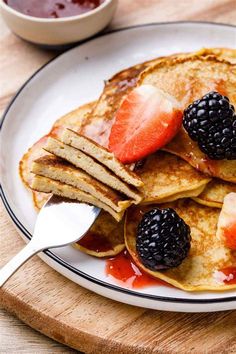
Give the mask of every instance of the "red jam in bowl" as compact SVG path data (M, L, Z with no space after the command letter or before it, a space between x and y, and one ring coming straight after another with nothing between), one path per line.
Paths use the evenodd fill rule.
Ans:
M41 18L58 18L74 16L80 15L90 11L96 8L102 4L106 0L3 0L6 4L15 10L26 15Z

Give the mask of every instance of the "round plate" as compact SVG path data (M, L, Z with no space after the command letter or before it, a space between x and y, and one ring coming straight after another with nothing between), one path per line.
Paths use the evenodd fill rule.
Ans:
M18 174L18 164L21 157L28 148L43 135L48 132L56 119L84 103L97 99L103 88L104 80L108 79L117 72L127 67L153 58L178 52L185 52L197 50L203 47L236 47L236 27L216 24L190 23L151 24L114 31L91 40L61 55L42 68L29 79L14 98L4 115L1 127L1 148L0 152L1 170L1 193L4 204L15 225L25 240L29 239L33 231L36 216L30 195L23 185ZM236 291L188 293L177 289L163 286L155 286L137 290L128 289L117 285L114 281L105 275L105 261L93 258L68 246L41 253L40 257L53 268L73 281L95 292L115 300L130 304L154 309L191 312L214 311L232 309L236 307Z

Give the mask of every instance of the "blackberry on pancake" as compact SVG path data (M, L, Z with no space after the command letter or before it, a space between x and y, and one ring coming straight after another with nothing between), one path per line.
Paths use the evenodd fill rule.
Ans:
M158 207L146 212L138 226L136 246L138 254L143 264L151 270L167 269L179 266L187 256L190 249L190 242L191 238L190 233L190 228L178 214L171 208L159 209Z
M228 160L236 160L236 117L234 108L232 104L230 104L228 97L224 96L217 92L212 91L202 97L202 98L195 101L186 108L184 112L183 126L192 140L197 141L200 150L207 155L210 159L217 160L227 159Z

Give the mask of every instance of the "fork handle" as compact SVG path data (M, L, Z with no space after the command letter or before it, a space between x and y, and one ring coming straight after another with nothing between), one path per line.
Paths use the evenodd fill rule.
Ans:
M0 289L5 283L17 270L19 268L30 258L34 255L40 251L36 250L33 246L31 242L30 242L16 255L1 269L0 270Z

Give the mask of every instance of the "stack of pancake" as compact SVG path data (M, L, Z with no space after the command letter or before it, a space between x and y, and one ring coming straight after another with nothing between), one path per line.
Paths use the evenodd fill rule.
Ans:
M48 193L54 193L98 205L111 214L115 220L105 212L97 219L93 227L96 231L96 237L104 236L111 240L112 248L106 253L91 253L89 249L78 243L77 247L87 253L97 256L115 255L124 247L124 243L132 256L140 267L144 268L138 259L135 247L135 227L137 227L137 215L156 205L163 207L167 205L177 210L190 226L192 233L192 244L190 254L180 267L169 273L165 271L152 274L165 280L176 286L189 291L209 289L224 290L229 287L216 281L212 274L218 269L232 265L234 261L231 253L222 251L223 247L215 238L218 217L226 194L230 192L236 192L236 161L223 160L219 161L211 160L203 154L182 128L175 138L161 151L156 152L134 166L124 167L105 149L108 144L109 133L114 120L114 115L125 95L136 85L151 84L174 96L182 105L182 109L208 92L214 90L228 96L232 104L236 105L236 51L227 49L205 49L196 53L178 54L153 60L122 71L106 82L104 90L98 101L82 106L56 122L49 134L34 145L23 157L20 163L20 174L27 187L34 189L33 193L34 203L37 208L41 207L48 197ZM128 207L128 211L124 230L121 226L124 221L119 222L120 237L116 237L117 244L107 227L109 222L115 230L118 220L122 219L123 213ZM211 250L222 249L218 253Z
M122 164L106 149L100 146L89 139L70 129L65 129L59 139L52 137L48 137L44 150L53 155L46 155L35 160L32 165L32 171L35 175L32 181L31 188L36 191L54 194L83 202L92 204L101 208L108 212L118 221L122 219L124 212L132 203L137 204L142 200L141 195L136 188L144 185L139 177Z

